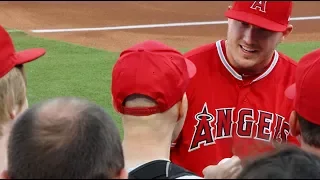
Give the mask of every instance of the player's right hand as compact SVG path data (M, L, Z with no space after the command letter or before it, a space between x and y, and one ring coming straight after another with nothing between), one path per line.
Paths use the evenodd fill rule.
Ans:
M240 163L241 161L239 157L235 156L232 156L234 157L230 158L223 163L219 163L218 165L210 165L203 169L204 178L207 179L235 179L240 173L242 169L242 167Z

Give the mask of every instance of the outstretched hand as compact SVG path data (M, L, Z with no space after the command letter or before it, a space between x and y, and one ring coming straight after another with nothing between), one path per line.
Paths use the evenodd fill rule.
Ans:
M233 156L232 158L228 158L228 159L224 161L224 159L217 165L210 165L203 169L204 178L207 179L235 179L240 173L242 169L241 162L240 158L237 156Z

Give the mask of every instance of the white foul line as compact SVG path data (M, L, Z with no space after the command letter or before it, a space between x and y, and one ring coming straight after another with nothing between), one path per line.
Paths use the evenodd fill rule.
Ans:
M136 25L120 26L107 27L91 28L80 28L60 29L45 29L35 30L31 30L31 32L36 33L44 33L63 32L70 32L89 31L98 31L115 30L119 30L138 29L148 28L167 27L174 27L191 26L210 25L228 24L227 23L227 21L207 21L203 22L195 22L177 23L157 24ZM297 17L291 18L289 19L293 21L304 20L313 20L320 19L320 16L310 16L308 17Z

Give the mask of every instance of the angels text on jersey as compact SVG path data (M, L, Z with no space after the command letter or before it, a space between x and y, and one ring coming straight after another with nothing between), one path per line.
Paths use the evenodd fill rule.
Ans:
M237 111L238 116L236 119L234 118L235 108L223 108L215 109L215 116L211 113L208 108L207 103L204 103L201 111L194 116L195 120L197 121L194 127L194 133L192 139L190 143L189 152L199 149L202 146L208 146L216 144L216 140L226 138L232 138L233 134L241 138L251 138L253 139L267 142L276 141L277 143L286 142L289 134L289 123L285 121L284 117L278 114L262 110L255 110L248 108L242 108Z

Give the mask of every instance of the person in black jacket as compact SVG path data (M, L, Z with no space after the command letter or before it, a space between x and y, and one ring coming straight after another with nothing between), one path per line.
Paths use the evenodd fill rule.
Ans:
M121 114L124 131L123 145L125 158L126 169L129 173L129 178L137 179L152 178L150 179L163 178L173 179L178 178L199 178L192 173L170 162L169 157L171 144L177 137L182 128L187 111L187 100L185 92L189 82L196 72L195 66L189 60L185 59L181 53L174 49L157 41L144 41L122 52L113 69L112 76L112 91L114 109Z

